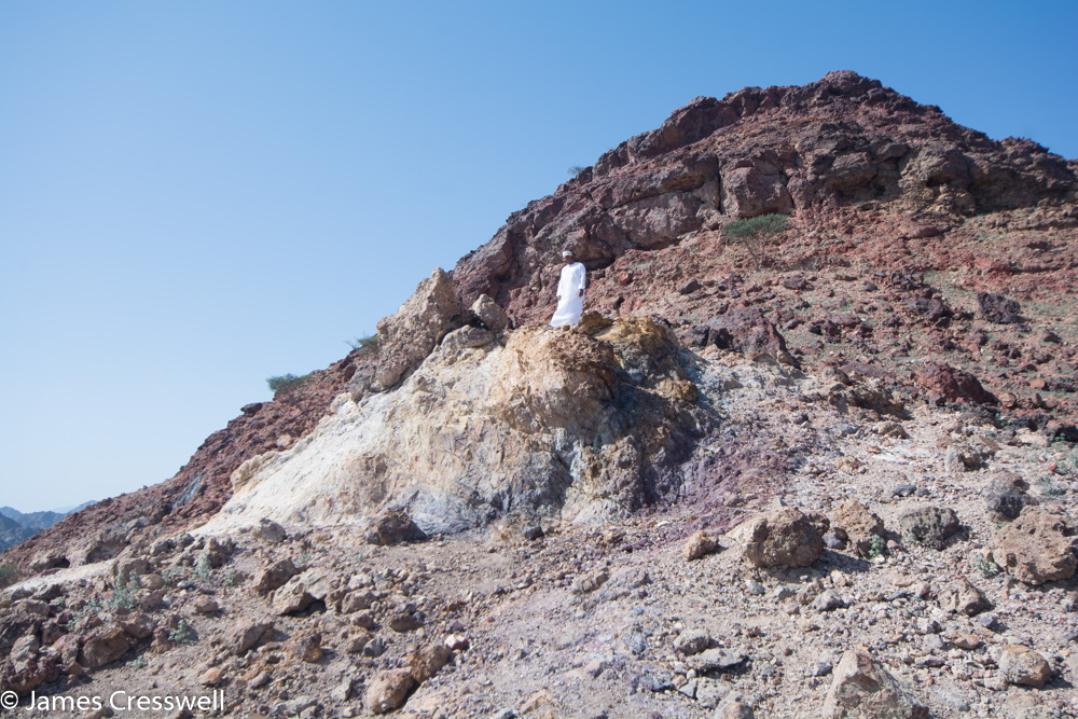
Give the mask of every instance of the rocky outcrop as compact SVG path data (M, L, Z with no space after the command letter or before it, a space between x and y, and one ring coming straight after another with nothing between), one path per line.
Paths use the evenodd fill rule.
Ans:
M384 390L394 385L424 359L448 332L461 324L461 309L451 275L438 268L419 285L414 293L393 316L385 318L378 323L378 363L373 385L375 389Z
M442 344L392 393L370 395L358 402L344 397L314 433L286 451L271 454L205 529L211 531L254 524L264 516L285 523L331 524L365 517L371 523L383 507L404 512L425 534L451 532L482 524L501 513L557 513L580 522L620 516L672 494L681 483L679 467L710 420L708 411L696 404L696 387L686 376L680 347L668 329L650 320L593 321L580 332L528 327L512 332L503 344L472 348Z

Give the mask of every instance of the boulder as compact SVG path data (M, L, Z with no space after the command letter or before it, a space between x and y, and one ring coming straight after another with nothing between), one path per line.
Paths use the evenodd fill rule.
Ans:
M95 629L84 639L79 657L79 663L88 669L93 670L99 669L124 656L135 644L135 639L117 624L110 624Z
M682 553L685 560L690 561L700 559L721 549L718 541L708 534L701 530L693 533L686 541L682 549Z
M230 643L235 654L242 656L268 639L274 631L274 624L270 622L250 622L242 625L235 630Z
M317 607L324 608L326 598L331 590L329 579L324 573L316 569L310 569L291 579L273 594L273 608L279 615L290 615L302 613Z
M898 681L868 654L861 650L847 650L833 671L833 678L820 715L827 719L928 719L929 715L927 708L916 701Z
M938 597L941 608L948 611L973 616L981 612L990 610L992 606L983 593L966 578L962 578L945 586L940 592Z
M367 710L376 715L386 714L403 706L417 685L409 669L392 669L381 671L374 675L368 684L364 697L364 705Z
M953 402L994 405L998 404L998 398L986 389L974 375L939 362L929 362L915 377L915 381L928 395L929 400L937 404Z
M697 345L713 345L723 349L739 352L754 361L765 359L796 367L798 364L795 358L789 353L785 339L772 321L768 319L760 309L752 307L741 307L732 309L695 331Z
M952 509L932 506L923 506L906 510L898 517L898 523L904 540L939 550L945 547L949 539L961 529L956 513Z
M744 548L745 557L755 566L769 568L809 567L822 555L824 546L820 524L797 509L783 508L761 515L750 521L744 530L746 541Z
M864 504L855 500L848 500L839 506L831 516L831 526L833 530L840 530L844 533L852 548L859 556L866 557L877 551L884 545L883 536L885 529L882 520Z
M256 578L255 588L258 593L264 595L272 592L285 585L298 571L290 558L284 558L262 569Z
M1028 494L1029 484L1014 472L1002 472L992 478L985 491L985 498L988 510L1002 519L1012 520L1018 517L1025 506L1029 504L1036 504L1037 500Z
M1009 644L1001 649L998 664L1001 675L1008 684L1038 688L1042 687L1051 679L1052 673L1051 667L1042 655L1023 645Z
M496 334L500 334L508 328L509 319L504 311L492 298L485 294L481 294L473 303L470 309L485 328Z
M415 523L409 515L402 511L389 509L384 511L373 520L365 536L367 542L377 545L386 546L426 540L427 536Z
M998 530L994 536L991 551L992 560L1010 574L1024 583L1036 586L1048 582L1068 579L1074 575L1078 564L1075 555L1074 527L1067 516L1059 510L1040 507L1026 507L1014 521Z
M410 673L417 684L421 684L437 674L452 659L452 650L443 643L435 643L426 646L412 654L409 660Z

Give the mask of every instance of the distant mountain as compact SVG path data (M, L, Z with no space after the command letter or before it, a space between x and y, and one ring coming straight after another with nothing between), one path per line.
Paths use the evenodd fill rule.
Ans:
M6 549L22 542L39 532L52 526L69 514L76 512L92 504L92 500L77 506L69 510L49 511L42 511L25 513L8 506L0 507L0 550Z

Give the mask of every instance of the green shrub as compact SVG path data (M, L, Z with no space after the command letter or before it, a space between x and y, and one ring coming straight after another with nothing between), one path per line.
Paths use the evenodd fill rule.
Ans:
M196 636L195 631L186 620L181 618L177 623L175 627L169 634L169 640L175 644L183 644L195 642Z
M738 242L744 245L752 257L757 269L762 268L766 263L764 244L768 236L780 232L786 227L788 219L786 215L772 213L749 218L732 221L723 227L723 235L730 240Z
M15 567L8 565L0 565L0 587L5 587L14 583L19 577L18 571Z
M295 390L301 386L310 379L311 374L310 373L300 376L289 374L271 377L267 379L267 384L275 396Z
M723 226L723 234L732 238L746 238L777 233L786 228L789 217L783 214L771 213L733 221Z
M380 337L376 334L369 335L357 338L353 341L348 342L349 346L354 350L367 349L377 349L380 345Z

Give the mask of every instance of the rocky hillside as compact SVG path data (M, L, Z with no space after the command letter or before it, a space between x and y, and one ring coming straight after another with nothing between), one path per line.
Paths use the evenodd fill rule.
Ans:
M13 508L5 506L0 508L0 549L6 549L25 540L39 532L52 526L64 518L70 512L43 511L24 513ZM93 503L89 502L70 511L77 511Z
M863 76L838 71L804 87L747 88L726 97L694 99L657 129L624 142L548 196L513 214L491 240L447 271L436 270L378 330L378 339L268 403L247 406L167 483L90 506L4 555L22 580L3 595L0 646L4 687L90 697L114 687L192 692L224 687L234 716L347 717L399 712L413 717L1064 717L1078 701L1070 683L1078 680L1074 492L1078 485L1078 312L1078 166L1027 140L994 141ZM578 329L547 329L561 248L569 246L589 267L588 315Z

